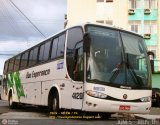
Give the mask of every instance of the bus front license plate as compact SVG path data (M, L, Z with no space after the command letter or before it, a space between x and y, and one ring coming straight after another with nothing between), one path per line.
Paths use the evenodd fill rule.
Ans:
M120 105L119 108L119 110L128 110L129 111L130 110L130 106L126 105Z

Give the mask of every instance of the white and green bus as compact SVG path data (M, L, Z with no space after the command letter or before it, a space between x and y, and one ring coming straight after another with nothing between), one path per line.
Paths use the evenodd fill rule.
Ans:
M130 113L149 113L151 106L151 76L150 65L143 37L137 34L117 28L97 24L88 23L76 26L66 29L59 33L43 41L29 49L9 59L5 62L2 96L2 100L8 100L10 108L14 108L19 104L29 104L43 106L48 106L50 111L57 111L60 109L72 109L90 112L97 112L102 114L119 112Z

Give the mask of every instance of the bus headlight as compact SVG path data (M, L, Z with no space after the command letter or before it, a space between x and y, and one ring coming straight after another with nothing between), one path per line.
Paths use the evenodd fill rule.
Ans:
M143 102L150 102L151 101L151 97L143 97L139 99Z
M87 93L87 95L98 98L106 98L107 96L107 95L103 93L90 90L89 90L85 92Z

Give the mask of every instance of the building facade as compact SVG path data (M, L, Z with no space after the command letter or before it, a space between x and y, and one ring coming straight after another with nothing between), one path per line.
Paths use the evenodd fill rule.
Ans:
M73 25L85 22L95 22L112 25L141 34L144 38L147 45L148 50L150 50L155 53L154 64L155 71L160 71L160 0L68 0L67 3L67 25L65 26L69 27Z

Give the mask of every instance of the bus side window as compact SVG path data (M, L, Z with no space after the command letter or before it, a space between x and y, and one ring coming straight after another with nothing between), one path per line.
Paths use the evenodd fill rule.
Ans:
M19 69L20 59L20 55L16 57L15 60L14 67L14 71L18 70Z
M21 58L20 69L26 68L27 65L29 52L28 51L24 53L23 53Z
M51 59L55 59L57 56L57 50L58 38L55 38L52 43L51 52Z
M44 61L48 61L49 57L50 50L51 40L49 40L49 41L45 43L45 47L44 51L43 58Z
M80 27L76 27L76 28L69 29L68 32L67 46L66 53L66 60L68 73L71 79L72 79L76 81L83 81L83 77L79 77L78 67L79 63L78 65L79 61L79 56L78 56L80 51L78 47L77 46L79 42L83 40L83 33L81 28ZM83 69L80 71L83 72ZM83 45L82 43L82 47L83 49Z
M30 51L29 62L29 66L32 66L36 64L37 62L38 51L38 47L35 48Z
M11 72L13 71L14 62L15 58L13 58L9 60L9 64L8 71Z
M65 44L65 34L64 34L60 36L59 35L59 40L57 50L57 57L61 57L64 56Z
M38 62L39 60L39 62L43 62L43 58L44 50L45 47L43 43L40 47L39 56Z
M33 50L30 50L29 57L29 64L27 65L31 66L33 61Z
M51 41L52 40L46 42L46 43L41 45L40 48L38 61L41 62L49 61L48 60L49 58L49 54Z
M6 74L7 73L9 61L6 61L4 67L4 74Z

